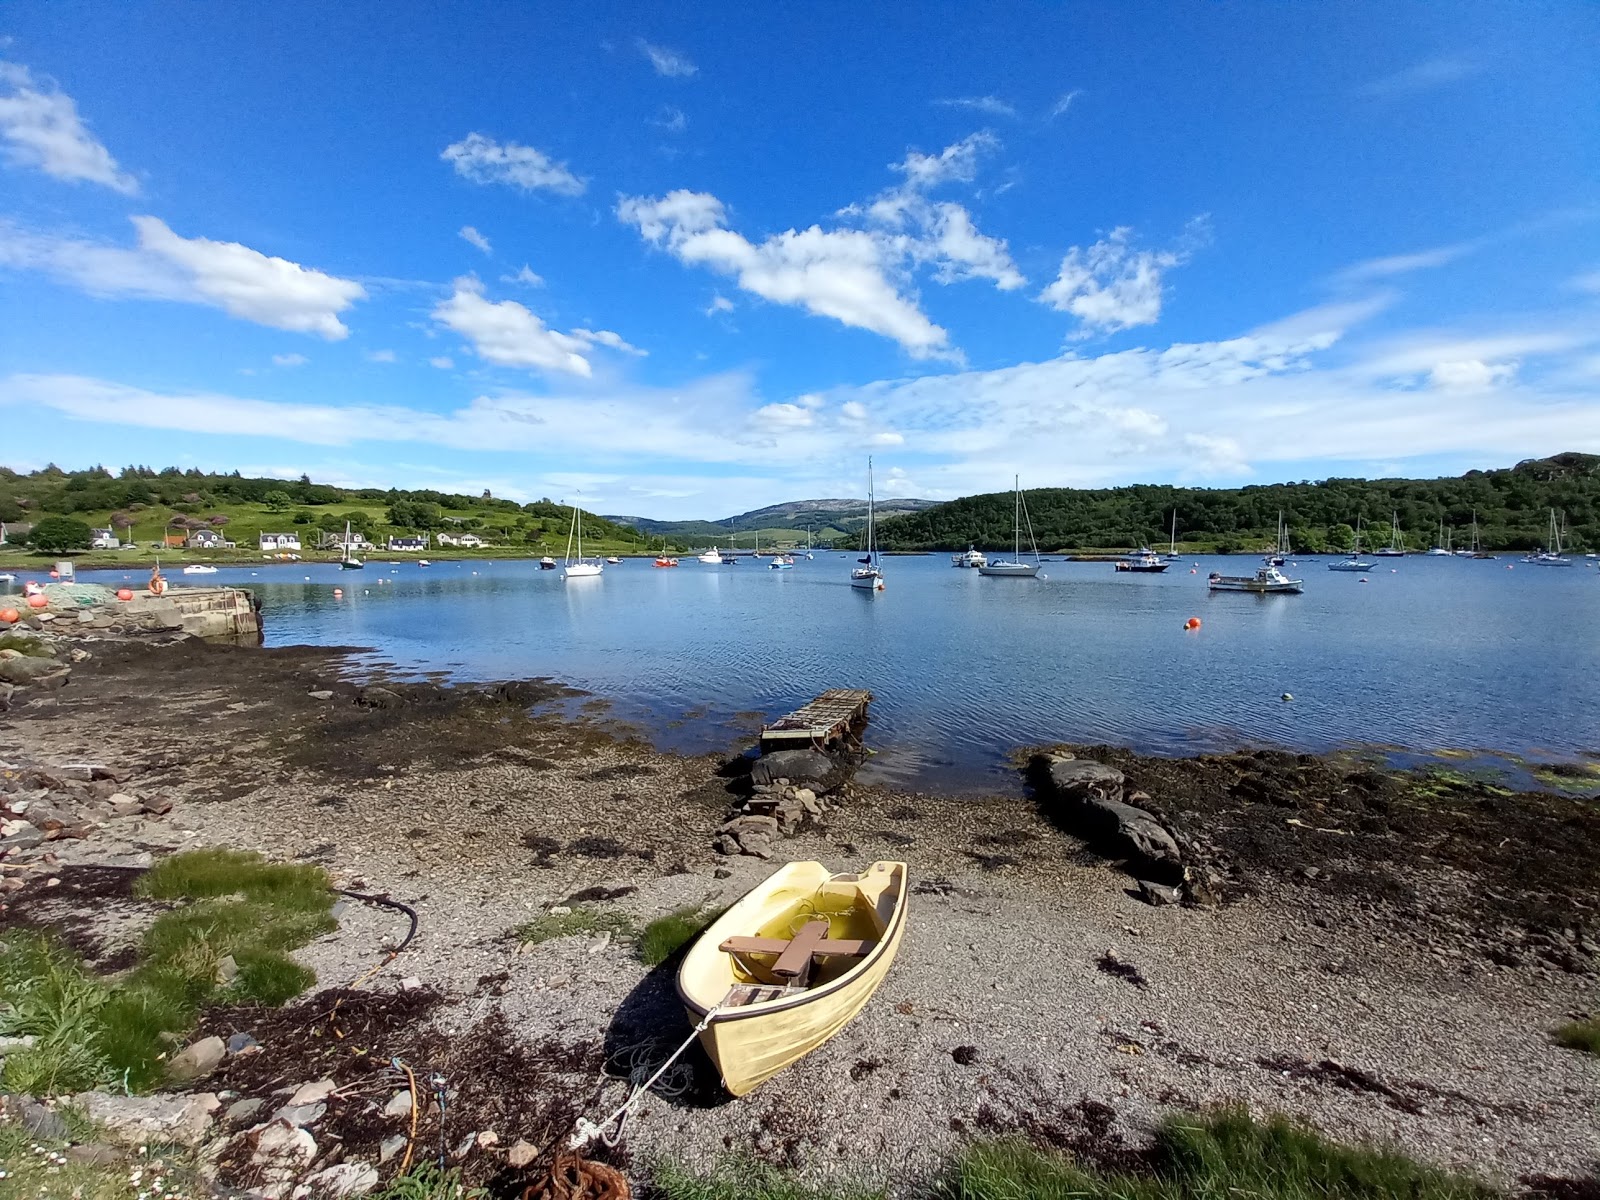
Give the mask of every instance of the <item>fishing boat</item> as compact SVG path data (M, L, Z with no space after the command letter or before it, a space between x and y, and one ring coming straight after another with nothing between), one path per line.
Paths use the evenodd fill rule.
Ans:
M341 557L339 561L340 568L344 570L364 569L364 563L354 555L351 548L352 544L351 526L347 520L343 541L341 545Z
M1573 561L1563 555L1561 541L1561 531L1557 523L1556 512L1552 507L1550 511L1549 546L1523 558L1522 563L1533 565L1570 567Z
M788 570L793 568L795 564L794 560L791 556L779 553L773 556L772 560L768 563L769 570Z
M718 565L724 562L724 557L715 545L711 549L697 556L696 561L703 564L712 565Z
M198 565L188 565L182 569L182 573L188 575L211 574L217 573L217 568L209 565Z
M1247 592L1261 594L1300 594L1303 590L1303 580L1287 578L1277 567L1269 561L1264 563L1253 576L1226 576L1213 572L1208 579L1208 588L1213 591Z
M1374 551L1374 557L1404 557L1407 553L1404 546L1404 539L1398 524L1397 512L1392 513L1391 534L1389 544Z
M867 554L858 560L860 565L851 569L850 584L852 588L874 594L885 590L885 582L876 545L875 524L875 500L872 470L872 460L869 456L868 473L868 512L864 546Z
M677 972L678 993L730 1095L743 1096L835 1035L866 1005L890 969L907 923L907 864L880 860L858 874L832 874L818 862L795 862L782 867L713 922L690 949Z
M583 531L580 504L574 503L564 565L563 579L594 577L601 576L605 565L598 560L586 561L583 554L582 535ZM574 538L576 542L577 556L573 557Z
M553 558L549 556L540 557L539 564L540 570L555 570L557 565Z
M1354 548L1351 554L1345 558L1328 564L1328 568L1333 571L1350 572L1365 572L1371 570L1375 564L1362 558L1360 545L1361 539L1361 518L1358 516L1355 532Z
M1114 562L1114 570L1121 572L1148 573L1160 573L1168 570L1169 562L1160 555L1146 547L1141 548Z
M1018 476L1014 478L1014 554L1011 560L1000 559L986 562L978 567L980 575L988 577L1002 577L1033 578L1037 576L1040 566L1038 553ZM1020 551L1020 533L1026 524L1035 561L1031 564L1024 563Z

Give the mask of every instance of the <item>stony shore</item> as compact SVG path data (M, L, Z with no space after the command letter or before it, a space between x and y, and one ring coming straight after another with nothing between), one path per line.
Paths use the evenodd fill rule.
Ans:
M125 635L85 625L43 631L67 678L10 693L0 718L0 795L12 816L0 837L0 928L48 925L105 970L123 966L151 907L130 894L127 872L175 849L217 844L325 865L340 886L395 897L419 913L419 934L397 959L343 1000L322 991L281 1010L220 1010L206 1017L202 1035L249 1035L260 1047L222 1057L193 1087L219 1099L181 1102L227 1183L247 1187L273 1182L258 1144L265 1115L287 1105L307 1120L288 1135L297 1169L393 1172L396 1080L371 1067L396 1055L446 1079L447 1117L428 1129L477 1181L509 1171L519 1139L536 1146L580 1113L606 1113L627 1095L627 1078L688 1035L665 968L646 969L619 935L563 937L529 947L511 931L554 908L590 907L640 924L681 907L726 905L782 860L814 857L842 869L877 859L906 859L915 881L913 919L901 954L877 998L838 1038L745 1100L726 1101L697 1059L645 1103L611 1160L637 1169L662 1156L703 1167L734 1151L819 1175L906 1179L971 1137L1016 1129L1059 1145L1137 1143L1163 1111L1226 1102L1302 1116L1339 1138L1393 1141L1424 1159L1508 1183L1528 1174L1579 1175L1600 1161L1600 1060L1554 1046L1550 1028L1600 1007L1600 820L1592 800L1511 794L1470 779L1399 776L1307 756L1258 753L1172 761L1075 746L1033 760L1029 788L987 797L915 794L830 780L758 793L720 758L666 756L607 723L603 706L548 681L483 688L354 680L340 650L214 646L172 631ZM337 930L298 953L326 988L346 988L383 962L407 924L394 910L349 903ZM1144 813L1173 843L1135 846L1094 801L1114 800ZM729 819L772 816L749 845ZM333 1089L297 1106L291 1093L327 1078Z

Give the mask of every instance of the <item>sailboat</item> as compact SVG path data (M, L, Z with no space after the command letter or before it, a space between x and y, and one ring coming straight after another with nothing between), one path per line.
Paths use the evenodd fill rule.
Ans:
M364 563L354 555L351 549L351 527L349 522L347 521L341 548L340 568L345 570L364 569Z
M1450 534L1445 528L1442 516L1439 523L1439 537L1435 545L1427 550L1425 556L1454 556L1450 546Z
M1360 546L1361 538L1361 519L1358 514L1353 551L1348 557L1328 564L1329 570L1348 572L1365 572L1372 569L1374 563L1362 559Z
M1012 560L994 559L977 568L980 575L994 577L1036 577L1040 568L1037 548L1031 529L1031 520L1028 516L1019 477L1014 477L1014 551ZM1027 527L1035 562L1031 564L1023 563L1020 551L1020 535L1025 522Z
M1456 552L1480 560L1495 560L1498 556L1483 550L1481 546L1475 508L1474 507L1472 521L1471 546L1469 550Z
M605 565L600 561L586 562L583 555L581 509L575 501L566 553L563 579L601 576ZM575 536L577 552L576 560L572 555Z
M1169 548L1166 559L1169 563L1178 561L1178 557L1176 551L1176 532L1177 512L1174 508L1172 515Z
M1406 553L1403 535L1398 524L1397 512L1393 512L1392 516L1391 537L1388 545L1373 552L1376 557L1404 557Z
M1267 558L1270 565L1281 566L1285 564L1290 553L1290 547L1282 510L1279 510L1278 517L1276 541L1274 551Z
M1562 555L1561 540L1561 532L1557 525L1556 512L1552 507L1550 514L1549 539L1550 543L1548 548L1522 558L1524 563L1533 565L1556 566L1572 566L1572 560Z
M874 594L885 589L884 578L876 545L872 460L869 456L868 473L868 512L864 547L867 555L859 560L862 565L852 568L850 575L850 587Z

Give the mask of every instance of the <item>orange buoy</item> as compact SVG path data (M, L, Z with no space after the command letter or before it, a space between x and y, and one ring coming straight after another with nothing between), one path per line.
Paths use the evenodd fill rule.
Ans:
M344 593L341 588L333 588L333 595L336 597L342 597Z
M50 578L55 579L59 579L59 572L55 569L51 569L48 573Z
M1201 620L1197 617L1191 617L1185 622L1184 629L1191 631L1200 629L1202 624Z
M1197 574L1197 570L1192 568L1191 569L1189 573L1192 574Z
M21 614L15 608L7 608L0 611L0 622L8 623L14 623L20 620Z
M27 599L27 603L30 608L38 609L47 607L49 602L47 597L41 593L36 593L31 595Z
M132 601L134 593L130 588L121 588L116 593L117 599L121 601Z

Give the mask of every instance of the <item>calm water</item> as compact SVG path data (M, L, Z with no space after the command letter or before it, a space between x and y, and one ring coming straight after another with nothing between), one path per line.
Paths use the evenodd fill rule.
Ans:
M1109 564L1049 563L1038 581L991 579L948 566L948 556L886 559L888 591L874 598L847 587L848 555L827 554L782 573L760 563L656 569L645 559L608 567L603 578L568 581L531 563L370 564L361 574L324 566L243 568L182 582L243 584L259 590L268 643L370 646L373 661L407 673L441 672L468 681L551 675L611 699L615 716L641 724L659 744L686 750L723 749L760 714L778 714L828 687L867 687L875 694L868 742L882 752L871 770L887 778L993 779L1008 748L1043 741L1107 741L1166 754L1265 744L1317 750L1372 743L1410 750L1485 749L1564 759L1600 747L1600 577L1591 560L1563 570L1501 561L1413 558L1379 564L1364 583L1312 559L1285 570L1308 583L1304 596L1208 595L1207 571L1249 572L1256 559L1191 559L1156 577L1115 573ZM109 583L123 576L102 571L81 577ZM1182 628L1190 615L1204 622L1197 633Z

